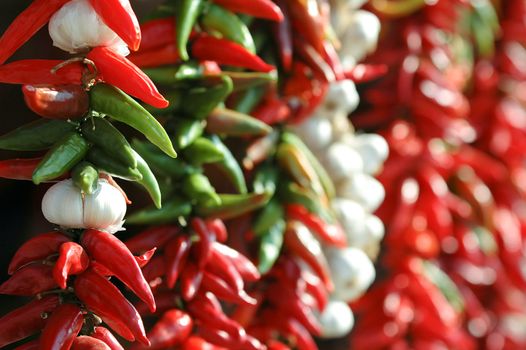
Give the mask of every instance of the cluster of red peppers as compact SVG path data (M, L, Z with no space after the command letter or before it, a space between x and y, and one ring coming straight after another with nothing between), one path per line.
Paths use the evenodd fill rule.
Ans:
M521 349L526 345L524 337L524 274L520 267L524 259L524 217L521 207L524 203L523 166L523 137L524 97L521 88L525 72L519 63L525 47L524 34L524 1L488 2L441 0L393 12L372 2L372 7L383 20L385 32L378 49L367 62L389 64L389 74L362 90L363 105L351 119L356 126L381 132L389 142L391 153L380 179L387 189L386 200L378 213L386 225L387 233L379 263L379 278L365 296L355 303L354 309L358 314L357 324L351 337L351 348L387 349Z

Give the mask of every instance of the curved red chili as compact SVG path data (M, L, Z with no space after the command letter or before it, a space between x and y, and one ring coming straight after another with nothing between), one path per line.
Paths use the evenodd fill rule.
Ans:
M124 242L130 251L135 254L141 254L155 247L160 248L164 247L167 242L174 237L181 230L176 226L157 226L141 232L129 239Z
M184 269L181 274L181 293L184 300L188 301L194 298L200 287L202 283L203 279L203 271L198 269L196 265L192 261L191 263L186 264Z
M59 256L53 268L53 277L61 289L65 289L67 286L67 280L68 276L80 274L88 268L90 262L88 256L82 247L78 244L74 242L66 242L61 245L59 249Z
M59 60L28 59L24 60L16 61L0 66L0 83L16 84L51 85L60 85L69 84L80 85L83 69L82 63L77 62L73 62L63 67L55 72L51 72L55 67L64 62Z
M33 296L39 293L59 287L53 278L52 273L53 268L50 266L36 263L34 264L28 265L18 270L6 281L0 285L0 294L24 296Z
M149 285L145 279L141 270L135 258L125 244L113 235L105 232L94 230L86 230L81 238L81 244L87 252L91 258L95 260L113 273L118 278L123 282L142 300L148 305L153 313L155 310L155 301Z
M190 251L191 245L191 239L187 236L182 235L175 238L166 245L165 251L166 273L166 281L168 288L173 288L178 278L185 266L185 263L188 257Z
M234 265L241 275L244 280L249 281L255 281L260 280L261 276L256 266L246 257L234 249L233 249L226 245L216 242L212 243L212 250L215 250L219 253L232 259Z
M111 350L111 348L103 341L97 338L89 336L83 336L85 335L75 338L71 347L71 350Z
M32 111L42 117L50 119L75 119L83 117L87 113L89 106L89 98L87 92L79 85L57 85L53 86L23 85L22 90L26 104Z
M95 327L93 332L90 337L96 338L102 341L112 350L124 350L124 349L117 339L115 337L107 328L98 326L100 327Z
M81 309L77 305L71 304L63 304L55 309L47 321L40 337L40 350L69 350L75 338L82 328L84 317Z
M210 257L211 253L211 243L215 240L215 236L213 232L209 230L204 220L199 218L193 218L190 223L190 225L197 234L199 238L198 254L197 259L197 265L199 269L203 269L207 263Z
M208 272L204 272L202 280L202 287L206 290L208 290L216 295L220 299L234 303L241 304L246 304L253 305L257 304L257 300L248 295L244 290L237 291L229 286L225 281L218 277Z

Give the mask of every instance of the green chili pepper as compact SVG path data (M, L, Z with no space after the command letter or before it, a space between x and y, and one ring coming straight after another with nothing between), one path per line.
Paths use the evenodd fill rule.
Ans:
M184 92L182 99L183 103L181 104L180 109L181 112L196 119L204 119L221 103L230 95L233 89L233 82L228 76L222 76L218 79L200 80L195 80L191 81L189 87Z
M453 307L456 311L460 313L464 311L465 304L462 296L457 286L450 278L440 267L433 263L428 261L422 261L424 269L423 268L424 273L431 282L441 291L444 296Z
M221 74L227 76L231 78L233 82L233 91L236 92L243 91L254 87L258 87L271 84L277 84L277 73L274 71L270 73L252 72L221 71Z
M122 163L132 168L137 168L137 161L130 145L122 133L118 130L109 122L105 118L91 117L82 124L81 129L83 136L90 142L111 154Z
M286 229L286 223L284 219L279 219L272 224L266 231L261 234L261 237L259 251L259 260L258 269L263 274L269 271L273 267L279 256L283 245L285 229Z
M188 62L177 67L171 67L147 68L143 70L150 78L153 82L158 84L165 85L172 85L185 80L186 79L192 79L201 78L203 74L203 70L201 66L194 62Z
M120 162L112 157L101 149L97 147L92 147L87 154L86 158L92 163L100 170L113 176L127 180L132 181L137 181L142 179L142 176L138 169L130 167L120 163Z
M239 44L246 48L250 52L255 53L256 51L254 41L247 26L240 19L237 15L215 4L211 4L205 8L205 12L201 18L200 24L208 31L212 33L216 32L220 33L223 37Z
M64 135L75 130L77 126L76 124L70 122L59 120L49 120L41 119L20 127L4 135L0 136L0 149L19 151L37 151L51 148L55 143L64 137Z
M170 156L175 158L177 155L166 132L162 126L152 115L133 99L119 89L107 84L97 84L90 90L91 104L91 108L96 111L112 117L114 119L127 124L145 135L147 139L158 147Z
M203 137L199 137L189 146L182 151L185 159L192 164L197 165L222 161L224 158L224 153L211 141Z
M323 188L325 192L329 198L334 198L335 194L335 187L330 177L326 171L317 158L303 142L299 137L289 132L283 132L282 135L282 140L295 146L305 155L317 174Z
M260 86L259 87L255 87L244 91L240 94L236 96L233 109L234 109L241 113L250 114L258 104L259 104L266 92L266 89Z
M200 120L180 118L173 121L174 137L173 139L176 147L179 149L183 149L187 147L195 141L199 137L202 135L205 127L205 123Z
M254 192L259 193L267 192L272 194L276 191L279 178L279 170L271 164L266 164L262 166L257 172L254 178L253 185Z
M268 125L248 115L232 110L224 108L217 108L208 116L206 128L207 132L214 134L219 134L229 136L262 136L271 132L272 128Z
M183 179L182 184L182 189L184 194L188 197L196 200L198 204L201 203L205 203L213 205L221 205L221 200L209 180L206 176L200 173L193 173Z
M285 215L283 207L279 201L275 196L261 211L254 222L253 227L253 231L256 236L261 236L271 228L276 222L280 220L284 220L284 215Z
M176 4L175 12L176 28L176 36L177 46L181 59L185 61L189 59L189 56L187 50L187 44L193 27L202 10L202 0L179 0Z
M214 205L210 203L199 204L196 208L198 215L205 217L211 217L223 219L228 219L236 217L262 207L269 201L272 196L270 193L265 192L263 193L239 194L236 195L232 194L220 194L221 204L217 205Z
M134 155L137 160L137 169L142 176L142 179L136 181L146 189L155 205L157 208L161 208L162 204L162 198L161 193L158 182L155 176L148 165L144 160L137 152L133 151Z
M218 150L222 152L224 158L222 160L213 163L213 166L219 169L228 179L234 186L237 192L243 194L247 194L247 187L244 176L243 171L234 156L231 152L229 148L225 145L217 135L211 135L209 138L214 144Z
M85 156L90 146L84 138L75 132L70 132L55 144L52 149L47 152L44 158L33 172L32 179L34 183L38 185L42 182L51 180L59 177L67 172Z
M177 220L181 217L185 217L189 216L192 210L192 204L185 198L175 197L166 201L161 209L158 209L154 207L144 209L132 214L126 218L126 224L145 225L149 225L153 224L158 225L173 222Z
M84 193L88 194L92 194L98 187L99 172L91 163L84 161L79 163L72 169L71 173L71 177L75 185L81 189Z
M185 163L181 160L172 158L160 152L154 146L135 139L132 142L133 147L149 165L154 171L156 173L176 179L179 179L195 170L195 168Z

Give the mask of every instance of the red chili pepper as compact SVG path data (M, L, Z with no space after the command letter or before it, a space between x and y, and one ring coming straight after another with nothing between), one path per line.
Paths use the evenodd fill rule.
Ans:
M236 322L225 315L216 297L210 292L198 293L192 301L187 304L187 309L198 322L206 327L213 329L218 329L224 331L236 339L242 339L246 334L243 328Z
M181 272L181 293L184 300L187 301L193 299L201 286L203 278L203 271L198 269L196 265L192 262L190 262L185 265L185 269Z
M207 263L210 257L211 253L211 245L214 240L215 242L215 236L213 232L209 230L204 220L199 218L193 218L190 223L191 227L197 234L199 238L198 253L197 260L196 262L199 269L203 269Z
M223 300L238 304L246 304L253 305L257 304L257 300L248 295L244 290L237 291L229 286L225 281L218 277L208 272L204 272L202 282L202 288L211 292L215 294L219 298Z
M292 350L288 346L278 341L273 340L268 343L268 350Z
M155 253L157 249L158 248L153 248L147 251L143 254L139 256L135 256L135 260L136 260L140 268L142 268L148 264L152 258Z
M236 291L240 291L244 289L244 282L239 272L236 268L234 262L227 256L221 253L217 250L211 250L211 258L206 266L206 270L219 277L223 279L230 287L235 289Z
M51 86L23 85L22 90L26 104L32 111L42 117L50 119L75 119L83 117L87 113L89 106L89 97L85 90L79 85L63 85Z
M317 348L316 344L312 338L309 332L297 321L292 319L285 320L288 331L296 340L296 345L299 350L316 350Z
M136 309L132 305L113 284L106 279L90 269L76 277L74 284L75 294L85 305L89 310L100 316L105 323L122 337L130 341L137 340L146 345L150 345L146 336L142 320Z
M40 331L45 326L47 315L55 309L59 304L59 298L55 295L49 295L31 302L21 307L14 310L0 318L0 323L3 327L0 327L0 348L26 338Z
M215 236L217 241L223 243L228 239L228 234L227 229L224 223L221 219L210 219L206 221L206 225L209 231L213 232Z
M124 350L124 349L117 339L114 336L107 328L101 327L94 327L94 331L91 335L91 337L98 339L102 341L112 350Z
M149 285L145 279L139 266L136 260L126 245L113 235L105 232L94 230L86 230L82 236L81 240L81 244L92 258L112 272L115 276L123 282L142 300L147 304L152 312L155 312L155 301Z
M111 350L111 348L103 341L95 337L87 336L82 336L75 338L71 347L71 350Z
M191 51L193 57L199 60L206 60L215 61L221 65L228 65L236 67L246 68L257 71L268 72L275 70L275 67L266 63L260 58L250 52L242 46L225 39L216 38L208 35L202 34L195 39L192 45Z
M230 10L234 12L247 14L257 18L262 18L271 20L276 21L284 21L284 16L279 7L270 0L253 0L249 2L242 0L213 0L213 2Z
M141 24L142 41L140 49L141 52L144 52L159 48L166 45L171 43L175 43L175 22L173 17L164 18L156 19L145 22Z
M91 5L102 19L106 25L114 31L128 46L131 50L136 51L138 50L141 43L141 29L137 18L128 0L90 0Z
M294 43L294 51L317 75L321 77L327 82L334 82L336 79L335 74L333 70L325 60L323 56L312 46L300 38L295 38Z
M62 304L55 309L47 321L40 337L40 350L66 350L70 348L75 338L82 328L84 317L81 309L77 305L71 304Z
M25 242L17 251L11 261L8 268L8 272L11 276L16 270L29 263L36 261L44 260L51 255L58 253L59 249L62 244L70 241L69 237L57 232L50 232L48 233L41 234Z
M160 248L164 247L168 241L175 237L180 230L177 226L157 226L146 230L136 235L129 239L124 242L130 251L135 254L141 254L155 247Z
M35 340L25 343L15 348L14 350L39 350L40 348L39 339L35 339Z
M208 343L203 339L199 337L195 336L191 336L183 345L181 349L182 350L226 350L225 348L216 346Z
M310 45L319 53L323 53L324 30L320 13L316 1L310 0L302 1L304 0L290 0L286 3L288 4L291 22L296 34L301 34Z
M41 156L40 158L24 159L16 159L6 160L0 161L0 177L6 179L21 180L32 181L32 175L34 171L41 162L43 158Z
M55 67L64 62L59 60L29 59L31 60L22 60L13 62L0 66L0 83L16 84L51 85L68 85L66 84L80 85L83 68L80 63L74 62L63 67L55 72L51 72Z
M155 298L157 307L155 314L159 314L173 308L177 307L178 299L174 291L170 290L171 291L162 291L155 294ZM140 315L146 315L153 315L147 308L146 304L139 302L135 306Z
M168 288L172 289L175 285L177 279L181 273L185 266L186 261L188 257L192 243L190 237L182 235L171 240L167 245L165 251L166 275L166 281Z
M242 349L242 343L237 340L233 338L227 333L217 329L213 329L202 325L199 328L198 333L203 339L209 342L219 346L224 347L227 349Z
M298 220L314 232L319 235L322 240L329 244L339 247L346 247L347 245L345 233L339 225L335 224L329 224L325 222L320 218L309 212L306 208L301 205L295 204L291 204L286 207L287 216L291 219Z
M129 60L138 67L145 68L155 67L164 65L175 64L180 60L180 56L175 43L170 43L161 47L152 49L148 51L141 51L129 56Z
M163 315L155 324L148 333L148 338L151 342L151 346L147 347L137 345L130 348L133 350L143 350L147 349L154 350L169 348L183 344L190 335L193 328L193 320L186 312L176 309L166 311Z
M326 40L323 44L323 57L325 61L330 67L334 73L335 76L338 81L346 79L345 72L337 52L333 44Z
M88 268L90 262L88 256L82 247L78 244L74 242L66 242L61 245L59 251L59 256L53 268L53 277L60 288L65 289L67 286L67 280L68 276L80 274Z
M125 92L157 108L164 108L170 104L158 91L154 84L146 74L126 58L119 55L110 49L105 47L96 47L88 53L87 58L95 62L96 66L104 81L121 89Z
M313 273L310 273L310 271L302 270L302 279L305 284L305 291L315 299L317 303L317 309L320 311L324 310L328 302L328 292L321 280L318 276Z
M289 71L292 67L293 55L293 51L292 32L291 28L289 12L285 0L276 0L275 2L282 12L284 16L283 20L272 25L273 30L275 39L278 45L278 49L281 63L282 67L285 71Z
M146 280L146 281L151 282L160 277L164 276L166 272L166 268L165 259L161 256L155 256L150 262L150 263L145 266L143 270L143 275Z
M284 101L280 99L272 93L272 96L264 100L255 110L251 112L251 116L252 116L269 125L272 125L284 122L290 117L291 111L288 105Z
M388 67L382 64L380 65L358 64L349 70L344 73L346 78L356 83L363 83L371 81L379 78L385 75L388 71Z
M70 1L68 0L34 0L23 12L19 14L15 20L9 26L0 39L0 65L4 63L18 49L46 24L55 12L59 10L63 5Z
M18 270L6 281L0 285L0 294L24 296L33 296L37 294L57 287L57 284L53 278L52 273L53 268L50 266L36 263L38 264L34 264L28 265Z
M226 245L216 242L212 243L212 249L217 251L218 253L228 257L234 262L234 265L241 275L243 280L250 281L255 281L260 280L261 276L256 266L246 257L234 249L233 249Z

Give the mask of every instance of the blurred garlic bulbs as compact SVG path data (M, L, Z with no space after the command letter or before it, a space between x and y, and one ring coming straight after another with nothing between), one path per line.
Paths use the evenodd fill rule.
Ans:
M321 314L317 316L317 318L321 326L321 337L328 338L337 338L345 336L351 330L354 325L354 316L349 306L345 303L341 301L335 301L331 300Z
M53 45L72 54L86 51L93 47L102 46L111 48L120 55L125 56L130 53L129 49L122 39L106 25L98 15L90 4L88 0L72 0L66 4L51 17L49 24L49 33L53 41Z
M42 212L47 220L64 228L91 228L113 233L121 229L126 211L126 204L125 199L119 190L103 179L99 179L98 184L98 188L91 194L82 194L80 189L76 187L71 179L67 179L60 182L52 186L45 194L42 201Z

